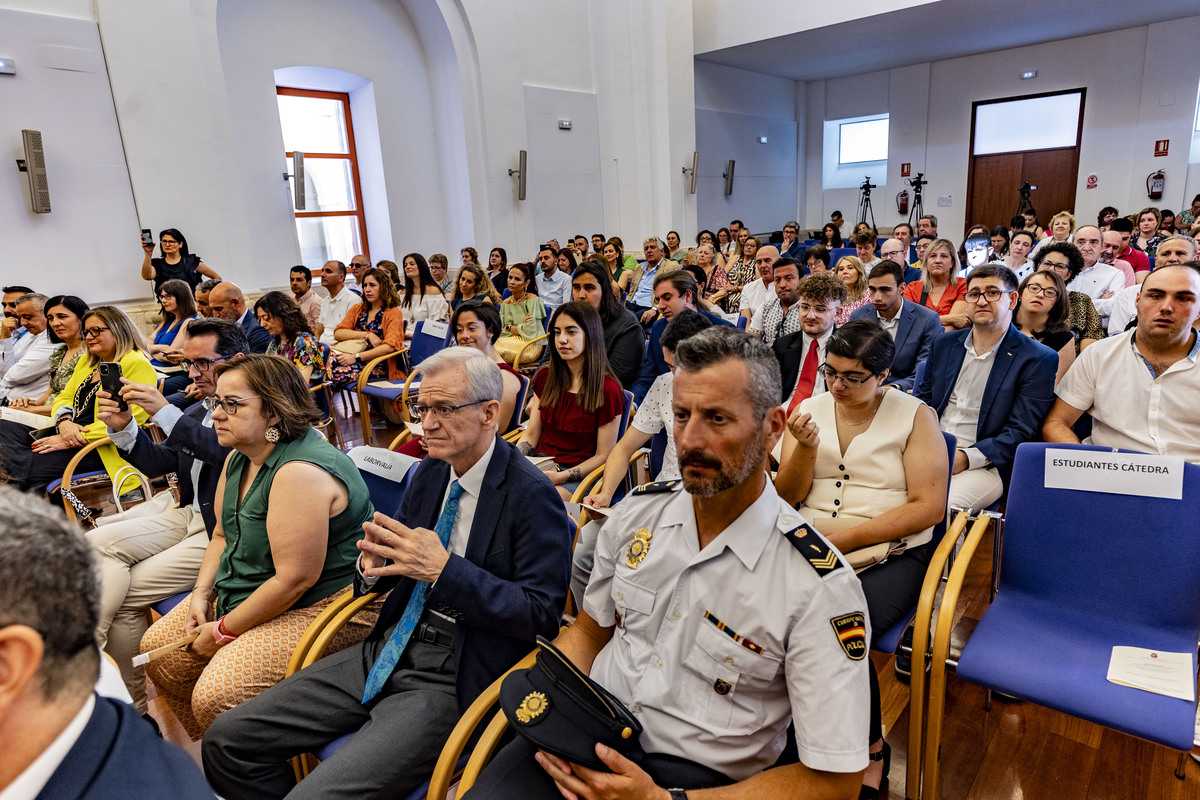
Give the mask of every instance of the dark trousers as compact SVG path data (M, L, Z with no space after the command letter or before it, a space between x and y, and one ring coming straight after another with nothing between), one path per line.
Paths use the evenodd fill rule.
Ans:
M931 542L888 559L881 565L873 566L858 575L866 598L871 628L874 633L882 633L892 627L916 605L924 579L934 548ZM875 742L882 738L881 705L879 685L873 662L870 662L871 715L870 722L870 742Z
M24 491L43 492L48 484L61 478L64 468L77 453L79 448L73 448L45 453L34 453L31 449L33 442L29 435L33 428L10 420L1 420L0 428L0 476L14 483ZM96 451L92 451L81 461L76 470L76 474L103 470L104 466Z
M403 797L429 779L444 744L458 719L453 651L450 646L412 640L379 696L368 705L361 702L367 675L384 641L364 642L323 659L246 702L218 716L205 735L202 748L204 771L212 787L227 800L271 798L364 798ZM342 735L357 731L353 737L297 785L288 758L318 749Z
M642 315L652 307L648 306L643 306L635 303L631 300L626 300L625 307L633 313L640 323ZM643 327L649 328L649 325L643 324ZM654 320L652 320L650 324L652 325Z

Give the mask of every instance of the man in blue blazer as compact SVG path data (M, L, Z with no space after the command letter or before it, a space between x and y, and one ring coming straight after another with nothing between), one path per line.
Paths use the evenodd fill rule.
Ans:
M799 241L799 227L797 221L789 221L784 225L782 230L783 240L778 247L780 258L793 258L803 263L805 254L807 249Z
M654 296L657 309L661 315L651 328L647 349L644 355L640 375L631 390L635 405L640 405L657 377L670 370L664 358L660 341L663 332L672 317L684 309L697 311L715 325L733 327L731 323L722 317L699 308L695 298L699 297L699 288L694 278L683 269L657 276L654 283Z
M265 329L260 326L254 313L247 307L242 290L234 283L226 281L214 286L209 296L209 304L213 316L230 320L239 324L248 338L252 353L265 353L273 338Z
M224 798L331 797L404 797L430 777L441 749L459 716L487 686L534 648L537 634L553 638L558 630L568 587L573 529L557 491L543 473L496 435L503 384L497 366L470 348L451 348L424 360L418 410L429 454L414 475L395 520L377 512L362 541L355 593L391 591L367 640L326 658L218 717L204 737L203 755L206 774ZM318 749L345 734L355 734L297 787L288 757ZM417 623L410 638L403 637L405 619Z
M891 335L895 344L895 354L887 383L909 393L913 391L917 363L927 360L933 340L944 331L939 315L931 309L904 299L901 293L904 285L902 267L893 260L884 260L871 269L868 279L868 291L871 303L852 312L849 320L869 319L878 321Z
M1016 276L1006 266L989 264L974 269L967 279L967 312L973 327L937 337L932 345L924 375L915 395L936 410L942 430L955 435L958 439L948 504L978 511L999 499L1008 481L1017 445L1036 439L1054 399L1058 353L1018 331L1011 319L1018 300Z
M131 706L96 694L93 689L100 672L100 654L93 639L99 608L99 588L92 550L80 530L44 501L8 486L0 487L0 606L5 610L0 629L0 749L4 769L0 769L0 795L41 800L116 800L120 798L179 798L183 800L212 800L213 795L191 757L183 750L162 740Z

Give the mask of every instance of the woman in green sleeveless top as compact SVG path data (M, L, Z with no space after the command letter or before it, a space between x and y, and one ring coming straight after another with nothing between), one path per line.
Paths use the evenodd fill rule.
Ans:
M362 527L374 515L367 488L352 461L328 443L309 425L319 417L306 385L292 362L273 355L248 355L217 366L217 394L207 401L219 443L233 448L214 497L220 518L202 563L192 595L149 629L142 642L143 653L196 632L199 636L188 648L177 650L148 664L147 673L191 737L198 740L217 715L281 680L298 639L321 610L352 583ZM329 652L364 639L374 621L375 612L357 616Z

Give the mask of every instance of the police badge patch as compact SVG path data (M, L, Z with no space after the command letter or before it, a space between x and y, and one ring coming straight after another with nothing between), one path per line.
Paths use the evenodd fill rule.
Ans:
M865 620L863 612L854 612L830 619L830 622L842 648L846 654L851 660L858 661L863 659L867 652L865 629Z

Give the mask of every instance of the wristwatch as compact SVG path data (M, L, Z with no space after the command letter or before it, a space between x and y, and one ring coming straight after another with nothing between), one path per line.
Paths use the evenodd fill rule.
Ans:
M684 789L678 788L668 788L667 791L669 792L671 800L687 800L687 793Z

